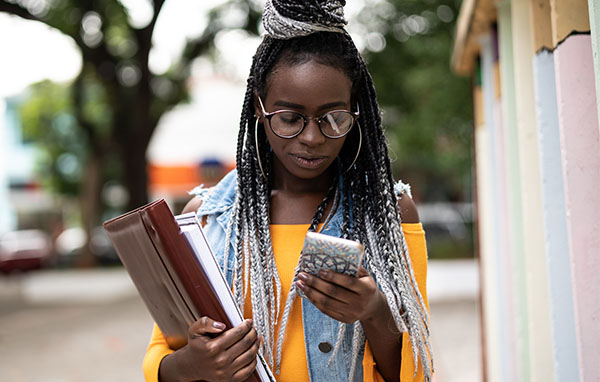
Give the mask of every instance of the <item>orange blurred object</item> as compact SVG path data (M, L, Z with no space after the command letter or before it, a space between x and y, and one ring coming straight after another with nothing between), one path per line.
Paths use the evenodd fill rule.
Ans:
M148 167L150 190L154 193L176 196L185 195L196 186L203 184L208 187L217 183L221 178L235 167L235 163L223 163L216 161L208 161L197 165L166 165L150 164Z

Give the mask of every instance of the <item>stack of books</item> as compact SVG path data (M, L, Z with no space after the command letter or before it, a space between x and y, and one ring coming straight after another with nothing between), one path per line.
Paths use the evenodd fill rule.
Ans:
M201 224L194 213L174 216L166 202L161 199L105 222L104 227L126 269L154 320L161 330L172 349L178 349L187 343L188 328L201 317L207 316L226 325L226 330L238 325L244 320L235 302L229 286L225 279L202 230ZM275 380L263 357L258 354L256 371L246 382L274 382Z

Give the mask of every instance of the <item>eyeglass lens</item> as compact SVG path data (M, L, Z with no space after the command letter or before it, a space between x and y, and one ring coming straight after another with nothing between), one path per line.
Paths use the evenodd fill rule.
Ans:
M333 111L325 114L318 120L322 134L332 138L342 136L349 131L353 124L353 116L349 112L341 111ZM304 128L305 120L301 114L286 111L280 113L274 114L271 119L271 127L275 133L281 136L288 137L296 135Z

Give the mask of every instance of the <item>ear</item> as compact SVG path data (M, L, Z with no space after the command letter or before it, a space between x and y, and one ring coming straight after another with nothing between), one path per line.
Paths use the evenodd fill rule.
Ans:
M263 119L264 119L262 112L260 107L258 94L256 90L254 90L253 103L254 111L254 115L257 120L258 118L259 123L264 123Z

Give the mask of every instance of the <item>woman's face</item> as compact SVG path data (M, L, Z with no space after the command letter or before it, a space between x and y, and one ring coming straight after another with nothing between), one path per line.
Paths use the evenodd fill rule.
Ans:
M336 110L351 110L351 81L343 72L335 68L313 61L309 61L298 65L277 67L267 82L266 93L263 103L266 112L273 112L279 110L290 110L298 112L308 117L318 117L329 111ZM257 115L264 126L266 135L274 154L273 161L274 171L277 176L290 176L299 180L315 179L323 176L327 176L326 171L336 159L347 137L337 138L328 138L321 133L317 121L313 119L307 122L302 132L296 137L289 139L277 137L268 126L257 102L255 102Z

